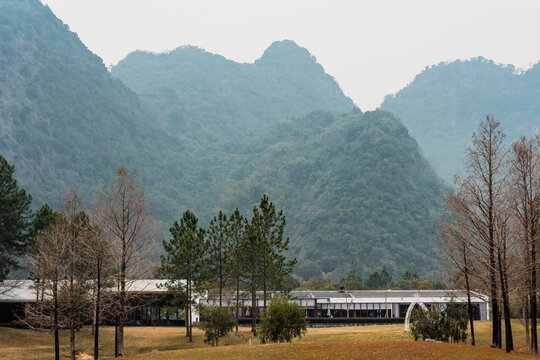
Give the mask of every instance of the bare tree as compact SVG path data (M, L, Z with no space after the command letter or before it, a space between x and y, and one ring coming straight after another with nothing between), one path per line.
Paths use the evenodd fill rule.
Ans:
M500 124L494 119L493 115L488 115L485 121L481 123L478 131L474 133L472 138L473 146L468 149L467 171L468 175L465 179L456 177L457 193L449 197L449 205L455 214L460 214L460 218L464 220L474 236L471 242L474 246L475 258L484 265L488 274L492 316L492 346L501 347L500 326L497 275L498 271L497 262L497 249L495 229L495 218L504 200L505 159L507 151L504 147L505 136L500 128Z
M505 348L507 353L513 350L513 340L510 316L509 289L508 274L510 271L510 262L507 260L510 252L511 240L509 232L510 223L511 221L508 209L500 209L495 217L495 228L496 247L499 281L505 326Z
M35 247L37 254L31 261L33 272L42 280L40 284L46 296L42 296L41 301L36 303L33 308L29 309L28 320L42 324L45 326L50 325L54 331L55 354L55 359L59 360L59 336L58 332L61 312L59 297L59 289L62 277L66 270L65 265L65 258L69 251L69 226L63 217L55 223L36 238L36 243Z
M538 200L540 196L540 170L538 146L538 139L528 140L523 136L511 146L510 169L511 183L513 198L513 205L514 213L521 226L521 234L523 237L524 255L524 263L527 267L528 291L528 312L531 321L530 328L530 349L533 354L538 354L537 325L536 317L537 309L537 246L539 214L538 209ZM528 333L528 324L525 324L527 329Z
M86 318L83 314L86 308L87 298L87 289L89 272L84 261L84 243L88 235L90 222L88 217L81 209L81 201L77 193L77 189L73 188L65 198L61 211L68 224L68 237L69 242L68 251L66 259L66 270L65 274L66 284L65 294L67 298L66 305L66 315L70 332L70 359L75 360L76 356L75 341L75 332L82 324Z
M91 224L89 230L88 235L85 240L84 245L85 261L87 262L87 266L92 278L93 316L92 328L94 337L94 359L97 360L99 356L99 330L101 323L103 308L102 303L104 296L104 292L109 293L109 288L113 285L111 281L113 277L114 264L109 244L103 237L101 229L96 225ZM108 297L109 301L112 298Z
M156 225L149 213L148 206L144 196L144 192L134 172L129 172L123 167L118 170L117 175L113 183L105 186L103 191L97 196L93 211L93 217L102 230L104 237L111 246L113 256L116 261L116 278L117 298L115 310L116 315L115 348L115 357L124 356L124 325L128 309L127 299L129 286L132 282L151 270L144 263L149 256L150 246L157 233Z

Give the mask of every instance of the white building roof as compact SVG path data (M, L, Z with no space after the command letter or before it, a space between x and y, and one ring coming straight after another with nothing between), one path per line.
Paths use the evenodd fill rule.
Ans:
M289 295L299 300L317 299L317 303L409 303L419 300L425 303L448 303L452 298L457 302L467 302L466 292L461 290L376 290L354 291L308 291L292 291ZM36 300L36 292L33 280L7 280L0 284L0 302L31 302ZM166 292L167 290L165 286L166 280L147 279L143 280L128 281L126 287L128 292ZM471 301L477 303L488 302L488 297L475 292L471 292ZM251 295L247 293L244 295Z

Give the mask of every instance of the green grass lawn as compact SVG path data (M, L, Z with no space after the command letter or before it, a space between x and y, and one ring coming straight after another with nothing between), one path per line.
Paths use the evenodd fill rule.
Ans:
M534 358L526 354L523 326L517 321L512 322L516 351L508 357L503 350L489 348L491 332L490 322L475 322L478 346L474 348L468 345L440 344L413 342L411 336L403 331L403 325L378 325L354 327L310 328L305 337L290 344L280 344L260 345L254 338L249 345L249 328L241 328L241 337L229 337L223 343L247 344L213 348L203 343L203 332L194 328L194 341L190 344L185 336L185 327L128 327L125 331L125 351L129 358L142 360L175 359L272 359L300 358L311 359L337 358L358 359L414 359L421 358L444 359L525 359ZM45 331L15 329L0 327L0 359L50 359L53 355L53 337L51 332ZM100 330L100 358L111 359L114 351L114 328L106 327ZM85 327L77 333L77 349L83 354L93 354L93 341L90 328ZM69 348L69 334L67 330L61 330L61 355L67 359ZM150 353L154 349L158 349L159 353Z

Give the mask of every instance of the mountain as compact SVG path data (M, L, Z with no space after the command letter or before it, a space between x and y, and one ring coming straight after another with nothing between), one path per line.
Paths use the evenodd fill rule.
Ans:
M83 196L88 196L111 180L117 169L122 165L139 170L139 175L155 195L166 191L177 196L173 186L166 190L169 185L158 181L176 162L174 152L183 147L179 140L149 126L153 117L141 106L138 96L118 80L111 77L101 59L88 50L75 35L51 11L37 0L3 0L0 4L0 112L0 153L16 166L16 175L24 187L33 195L35 207L47 202L57 207L72 186L79 187Z
M353 267L364 274L386 265L395 274L407 270L433 276L437 266L433 222L440 210L440 197L446 189L420 153L415 141L390 113L379 111L362 114L307 51L288 41L274 43L255 64L238 64L193 48L182 48L165 55L138 54L132 55L176 62L175 56L182 58L183 66L147 65L157 76L136 67L139 85L132 84L134 91L108 72L100 58L90 52L68 28L37 0L2 0L0 6L0 153L16 166L16 179L34 196L34 208L46 202L57 208L72 185L77 187L89 207L92 194L112 179L119 166L137 170L141 182L145 184L152 209L161 222L164 236L169 225L187 209L197 213L204 227L220 208L229 212L239 206L247 217L264 192L288 217L287 233L291 238L291 254L301 259L296 271L303 277L323 274L337 278ZM156 94L168 91L176 97L160 99ZM170 115L180 111L185 121ZM157 101L170 102L160 107Z
M518 72L512 65L499 65L489 60L480 57L472 60L443 63L427 68L408 85L396 94L387 96L381 105L382 109L395 113L410 131L412 136L416 138L425 156L431 163L439 175L450 183L454 174L462 171L464 167L465 149L469 146L472 134L488 113L493 113L505 130L509 141L515 141L520 135L533 136L540 126L540 62L526 72Z
M249 209L264 190L283 209L288 219L288 234L291 238L291 251L299 260L296 271L304 278L324 274L338 278L353 267L362 274L386 266L397 274L413 268L432 277L438 267L436 239L434 224L441 212L441 198L446 190L441 181L421 154L415 140L410 137L406 128L389 113L378 111L363 114L355 113L337 115L327 112L316 112L304 117L278 122L260 134L244 140L238 150L242 154L251 154L251 161L245 161L248 172L237 184L229 198Z
M157 115L157 126L182 138L211 139L247 135L277 119L303 115L314 110L324 110L342 112L351 110L354 106L352 100L344 95L336 81L331 77L308 51L289 40L273 43L258 60L251 64L235 62L192 46L184 46L167 53L156 54L139 51L130 54L111 69L112 76L119 79L141 96L142 102Z

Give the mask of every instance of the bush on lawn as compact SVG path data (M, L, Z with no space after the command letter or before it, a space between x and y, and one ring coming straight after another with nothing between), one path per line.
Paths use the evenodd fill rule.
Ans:
M275 342L290 342L293 338L297 337L301 338L306 332L307 323L304 310L295 303L291 302L284 298L279 297L271 300L266 312L262 314L260 328L260 339L262 343Z

